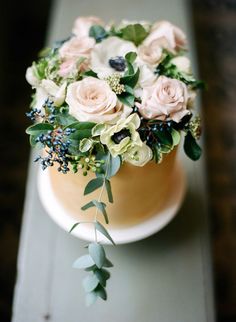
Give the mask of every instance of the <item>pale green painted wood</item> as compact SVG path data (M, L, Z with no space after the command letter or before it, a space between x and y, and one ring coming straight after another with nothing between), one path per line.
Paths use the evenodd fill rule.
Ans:
M209 252L209 243L206 204L206 193L204 175L204 160L194 163L188 160L181 154L181 158L186 168L188 180L188 192L183 207L174 221L167 226L164 230L148 239L132 244L114 247L107 247L107 251L115 266L108 288L109 300L105 302L99 301L94 307L87 309L84 303L84 294L80 283L84 273L71 268L71 263L84 252L83 246L85 243L73 237L56 226L45 212L38 198L36 183L36 166L31 161L30 165L18 260L18 273L14 301L12 322L37 322L46 321L45 316L49 316L51 322L208 322L214 321L212 290L211 263ZM191 28L188 21L189 17L186 5L183 0L116 1L102 0L97 1L59 0L54 3L52 14L48 42L67 36L70 31L73 19L79 15L95 14L105 19L110 18L149 19L153 20L166 19L171 21L188 31L188 35L191 39Z

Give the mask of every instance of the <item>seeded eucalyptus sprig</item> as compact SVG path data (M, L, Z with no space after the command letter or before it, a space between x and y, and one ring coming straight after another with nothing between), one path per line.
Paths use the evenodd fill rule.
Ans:
M114 245L115 244L112 238L102 223L98 221L98 215L99 211L104 217L106 225L110 222L106 210L106 205L102 200L104 190L106 190L109 202L113 204L113 197L111 187L110 178L116 174L121 166L121 162L119 157L113 158L109 152L98 157L99 159L104 161L99 169L99 172L96 173L97 177L89 181L84 190L84 196L100 189L98 199L92 200L81 208L84 212L91 207L95 208L94 220L92 223L94 226L94 242L88 245L88 254L81 256L73 263L73 268L84 269L89 272L89 275L84 278L83 284L86 294L86 304L89 305L93 304L99 296L102 300L107 300L106 286L106 282L110 277L110 273L105 268L113 267L113 264L107 259L104 247L101 244L98 239L98 231L104 236ZM71 228L70 233L76 227L82 223L77 223Z

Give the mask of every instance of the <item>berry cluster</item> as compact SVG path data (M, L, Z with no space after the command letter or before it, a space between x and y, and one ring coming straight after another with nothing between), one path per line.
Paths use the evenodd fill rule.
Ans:
M31 108L33 109L29 112L27 112L25 113L27 117L29 117L31 121L35 122L35 121L43 118L44 116L41 111L42 110L35 108Z
M45 148L45 152L48 154L45 157L39 156L35 159L35 162L40 161L44 171L47 167L55 165L53 163L59 163L58 171L66 174L69 170L68 163L69 165L68 153L69 155L69 149L71 142L67 137L76 130L68 128L63 131L61 128L59 128L52 131L49 131L45 134L41 134L36 138L36 142L40 142Z
M47 114L47 121L51 124L53 124L55 121L56 113L56 109L54 105L53 100L52 102L49 98L44 102L43 106Z

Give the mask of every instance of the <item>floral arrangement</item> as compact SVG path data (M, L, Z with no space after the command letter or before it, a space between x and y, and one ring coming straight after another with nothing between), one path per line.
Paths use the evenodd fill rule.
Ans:
M95 242L88 244L88 254L78 258L74 264L75 268L84 269L90 273L83 281L88 306L99 297L106 301L107 296L105 288L110 275L108 268L113 266L106 256L104 248L98 240L97 235L98 231L114 244L112 239L104 225L97 220L98 211L102 213L108 225L109 220L106 210L106 205L102 200L103 191L107 192L109 203L113 202L110 178L116 174L124 162L140 167L153 160L158 164L162 162L163 156L179 145L182 132L184 136L184 151L193 160L199 159L202 151L196 141L200 136L200 116L193 116L193 106L196 94L196 90L203 87L203 83L195 79L191 71L190 61L186 56L186 37L182 30L166 21L161 21L156 23L123 21L118 25L113 24L105 25L103 21L96 17L79 17L75 21L71 36L67 39L55 43L53 47L43 50L40 54L39 59L28 68L26 74L27 81L32 85L34 92L30 110L27 114L34 123L26 131L30 136L31 145L43 148L43 153L35 159L41 163L43 169L56 165L59 171L65 174L69 171L77 172L82 171L84 176L93 171L95 177L85 186L84 195L101 188L99 198L84 205L81 210L95 207L94 223ZM81 223L75 223L71 230Z

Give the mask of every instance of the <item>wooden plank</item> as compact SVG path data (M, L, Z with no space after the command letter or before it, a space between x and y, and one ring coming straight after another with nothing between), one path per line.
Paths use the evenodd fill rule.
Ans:
M132 322L153 322L157 321L166 322L208 322L214 320L212 296L211 267L210 263L208 230L207 226L206 195L204 176L204 160L194 163L188 160L181 154L181 158L187 171L189 189L183 206L178 216L164 230L148 239L132 244L106 248L115 266L108 288L109 300L105 302L99 302L89 310L85 307L83 290L81 286L81 279L85 273L72 269L71 265L74 260L84 252L83 247L85 243L75 238L62 230L54 224L45 212L38 198L36 182L36 166L31 162L29 174L18 262L18 275L15 293L12 322L37 322L41 321L66 322L89 322L93 321ZM65 37L69 34L73 19L79 15L95 14L105 19L109 17L119 19L123 17L131 19L145 19L156 20L166 18L189 32L191 38L191 30L188 20L187 8L183 0L173 1L169 0L161 1L150 0L148 4L144 1L110 1L106 0L94 1L59 0L55 2L48 42Z

